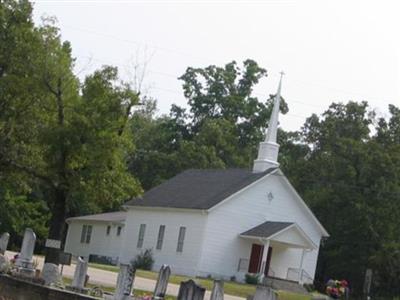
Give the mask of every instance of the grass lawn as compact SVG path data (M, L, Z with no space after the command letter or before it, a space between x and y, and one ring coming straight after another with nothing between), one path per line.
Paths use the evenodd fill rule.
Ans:
M87 288L91 289L90 288L98 287L100 288L105 292L114 293L115 289L114 287L108 286L97 285L89 283L87 287ZM141 296L150 295L151 293L142 290L134 289L134 295L138 297ZM63 277L63 281L65 285L68 285L72 283L72 279L65 277ZM166 300L176 300L176 297L167 295L165 299Z
M224 282L224 290L225 294L241 297L245 298L250 295L254 295L256 289L255 285L244 284L240 283L227 281L228 282ZM188 279L192 279L198 284L207 289L211 291L213 286L213 280L205 278L192 278L185 276L171 275L169 281L170 283L179 285L183 281L187 281ZM286 300L310 300L312 296L287 292L285 291L278 291L279 299ZM136 276L149 279L157 280L158 273L150 271L141 270L137 270ZM118 272L120 267L99 264L89 263L90 267L113 272Z

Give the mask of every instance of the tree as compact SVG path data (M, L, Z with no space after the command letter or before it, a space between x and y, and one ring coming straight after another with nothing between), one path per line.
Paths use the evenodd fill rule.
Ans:
M133 119L132 128L135 138L135 143L138 147L135 155L131 157L130 168L133 173L141 179L144 189L150 188L188 168L230 168L238 167L251 168L259 143L263 137L272 110L273 94L263 102L253 95L253 89L260 79L266 76L266 70L260 67L253 60L246 60L241 69L234 60L223 67L211 66L204 68L188 68L180 78L183 82L184 94L188 101L189 110L173 105L168 116L156 117L152 114L145 114L139 111ZM282 101L281 111L285 113L288 109L286 103Z
M3 28L15 21L15 16L20 15L21 22L14 24L15 30L7 30L4 37L11 41L7 45L11 48L21 44L21 48L27 50L15 58L16 66L4 60L0 85L5 87L5 92L0 96L5 113L0 116L0 137L2 144L0 151L0 160L6 173L25 177L28 190L37 185L51 213L49 224L49 238L60 240L63 234L66 216L84 209L94 211L118 206L123 200L140 192L140 187L134 178L127 172L126 157L133 149L132 139L129 131L124 130L130 117L132 107L138 103L138 94L127 85L119 80L116 68L106 67L87 77L81 86L73 71L73 62L70 43L61 41L59 32L52 20L47 20L41 28L35 28L31 20L31 5L26 1L8 1L1 5ZM50 248L46 256L46 262L58 263L58 251ZM24 56L31 60L27 71L23 68ZM35 48L24 45L33 41ZM7 49L2 49L2 57L7 55ZM26 40L19 36L24 34L31 38Z
M399 188L400 184L398 175L400 164L398 143L396 146L397 118L396 109L391 107L392 116L389 121L377 120L374 113L369 111L367 103L350 102L346 104L333 103L321 117L313 115L308 119L299 135L303 158L288 166L287 173L297 189L327 229L331 236L322 246L316 277L323 282L330 278L347 278L356 292L361 292L365 270L371 268L376 271L374 283L381 285L375 287L377 293L393 293L398 285L398 277L393 264L398 262L399 237L400 231L397 226L400 213ZM370 129L373 124L378 124L374 134ZM394 251L391 255L387 255L390 249Z

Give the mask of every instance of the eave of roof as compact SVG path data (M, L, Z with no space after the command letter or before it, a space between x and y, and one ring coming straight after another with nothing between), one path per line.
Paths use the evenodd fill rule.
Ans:
M83 216L73 217L67 219L66 222L69 223L77 221L83 221L90 222L88 221L96 222L100 222L119 223L123 223L126 219L127 213L124 211L120 211L118 212L114 212L98 214L88 215Z

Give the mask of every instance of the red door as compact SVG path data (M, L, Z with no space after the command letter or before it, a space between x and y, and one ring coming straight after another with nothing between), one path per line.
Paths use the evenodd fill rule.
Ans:
M272 247L269 247L268 250L266 261L264 272L264 274L267 278L269 270L271 261L272 253Z
M250 258L249 266L248 271L250 273L258 273L260 269L262 256L263 254L264 246L256 244L253 244L252 247Z

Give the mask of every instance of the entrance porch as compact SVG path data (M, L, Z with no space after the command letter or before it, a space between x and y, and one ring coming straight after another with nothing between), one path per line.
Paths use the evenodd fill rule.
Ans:
M286 222L266 222L240 234L240 237L251 243L250 252L247 257L240 260L238 269L244 272L255 274L259 274L261 279L269 277L298 282L300 284L313 282L313 278L307 273L303 267L305 256L316 247L312 241L297 224Z

